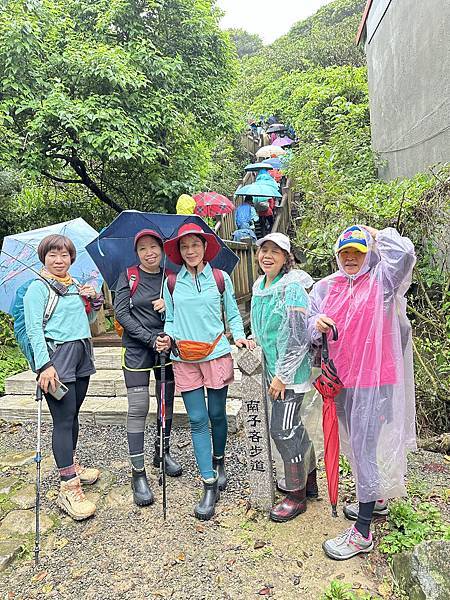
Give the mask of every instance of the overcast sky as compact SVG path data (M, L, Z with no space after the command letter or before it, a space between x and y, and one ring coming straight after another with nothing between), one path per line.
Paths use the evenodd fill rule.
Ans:
M324 5L332 0L218 0L218 6L226 13L221 22L222 28L241 28L251 33L258 33L266 43L270 43L287 32L294 23L311 15Z

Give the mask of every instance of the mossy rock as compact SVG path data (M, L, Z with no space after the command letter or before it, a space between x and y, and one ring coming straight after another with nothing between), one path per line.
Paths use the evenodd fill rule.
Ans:
M393 557L393 572L401 588L408 596L409 600L448 600L450 596L450 574L449 567L450 545L449 541L437 540L439 541L426 541L416 546L412 552L405 552Z

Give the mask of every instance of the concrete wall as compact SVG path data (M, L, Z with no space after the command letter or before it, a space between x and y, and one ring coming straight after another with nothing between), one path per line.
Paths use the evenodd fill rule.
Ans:
M367 22L367 34L366 49L368 68L372 138L373 149L379 154L383 164L379 173L381 178L410 177L434 164L450 162L450 0L374 0Z

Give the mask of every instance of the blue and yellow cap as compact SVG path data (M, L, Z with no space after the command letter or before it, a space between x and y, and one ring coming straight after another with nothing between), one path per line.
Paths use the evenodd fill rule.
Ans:
M339 237L336 243L335 248L336 253L338 253L345 248L354 248L358 250L363 253L368 253L368 247L365 233L359 226L351 226L344 230L344 231Z

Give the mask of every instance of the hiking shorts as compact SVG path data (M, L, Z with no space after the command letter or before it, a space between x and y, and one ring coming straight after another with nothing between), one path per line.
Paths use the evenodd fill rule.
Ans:
M173 365L175 376L175 384L178 392L185 392L194 390L203 387L214 389L221 389L229 385L234 382L234 365L231 353L218 358L194 363L182 361L174 361Z
M49 351L50 358L57 373L59 381L66 383L73 383L79 378L88 377L94 374L96 371L93 358L93 349L91 340L89 338L80 340L70 341L58 344L52 349L50 346Z
M127 344L128 345L122 347L122 367L127 388L144 386L148 385L150 377L150 371L154 369L155 379L160 382L161 374L159 353L151 348L142 344ZM174 377L171 362L166 362L166 367L165 371L166 381L173 381Z

